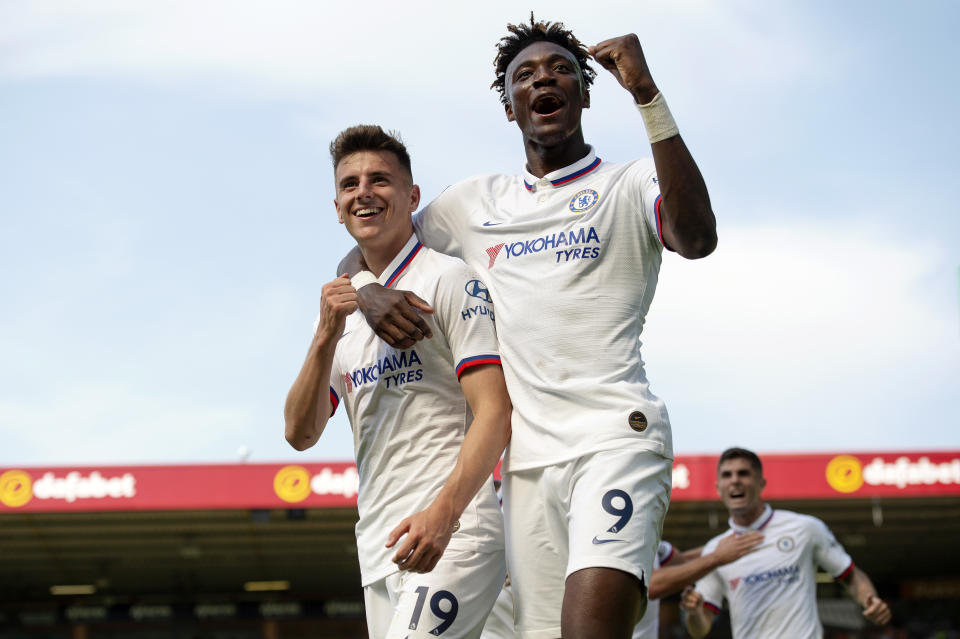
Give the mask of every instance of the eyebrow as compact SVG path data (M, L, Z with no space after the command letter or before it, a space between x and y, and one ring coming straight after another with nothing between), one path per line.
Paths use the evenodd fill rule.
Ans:
M545 61L548 63L552 63L558 60L562 60L571 64L576 64L573 58L558 52L554 52L547 57ZM515 71L528 66L534 65L535 59L528 59L520 62L516 67Z
M341 187L348 181L352 179L359 179L359 174L354 173L350 173L341 177L339 181L338 179L337 185ZM372 178L380 177L393 178L393 174L387 171L375 171L368 174Z
M747 468L742 468L734 470L728 469L719 471L720 476L724 476L736 474L750 474L751 470Z

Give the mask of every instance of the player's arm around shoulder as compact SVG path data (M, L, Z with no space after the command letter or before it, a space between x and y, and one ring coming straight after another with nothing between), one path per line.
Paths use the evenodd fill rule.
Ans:
M284 411L286 440L297 450L304 450L314 445L323 431L334 407L329 392L331 372L337 344L343 333L347 316L357 309L357 292L351 285L348 277L344 275L324 285L322 289L321 311L316 330L303 365L288 394Z
M731 534L723 537L715 544L711 544L711 550L689 557L683 552L675 553L670 562L652 573L649 586L649 598L658 599L677 592L699 580L717 568L732 562L756 550L763 539L762 533L753 531L742 535Z
M432 330L424 315L433 314L434 310L430 304L411 291L384 287L376 282L358 287L358 305L367 322L377 335L388 344L398 349L407 349L422 339L432 337ZM424 246L446 253L458 253L465 223L461 201L468 200L469 185L459 183L449 187L438 197L415 214L413 218L415 232ZM339 264L338 271L353 277L367 269L359 247L354 247Z
M689 259L703 258L713 252L717 244L716 223L703 177L685 144L648 67L639 39L634 33L606 40L589 49L592 56L630 93L640 110L647 131L658 176L662 200L659 212L662 238L666 247Z
M422 339L432 337L432 332L423 315L433 313L433 308L413 292L400 289L386 288L377 282L370 282L365 285L357 284L358 305L366 320L377 336L393 347L400 350L409 348ZM353 278L364 271L370 279L375 277L368 271L359 247L355 246L340 262L337 270Z

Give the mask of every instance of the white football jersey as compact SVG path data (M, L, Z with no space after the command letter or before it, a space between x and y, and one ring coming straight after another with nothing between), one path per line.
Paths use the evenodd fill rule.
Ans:
M494 309L485 285L471 268L458 259L429 250L413 236L379 278L380 284L411 290L436 308L434 316L425 315L434 335L405 350L396 350L377 337L359 311L348 316L344 333L337 346L331 376L331 399L335 409L342 402L352 427L359 479L357 538L362 581L364 587L398 570L391 559L397 549L384 548L389 532L406 517L427 508L453 471L463 439L474 418L457 379L469 366L500 363L494 325ZM491 477L460 517L460 526L451 539L448 549L492 552L503 548L502 516Z
M658 232L659 189L652 159L638 160L624 164L604 163L591 151L583 160L539 179L526 172L518 176L493 175L473 177L448 188L414 218L418 236L428 246L461 258L474 267L488 285L497 306L497 323L505 376L514 407L512 438L505 461L504 471L528 469L557 463L602 450L625 448L649 450L672 459L671 433L665 405L649 391L640 352L639 336L656 287L662 247Z
M643 616L634 629L632 639L658 639L659 621L659 613L660 603L659 599L653 599L648 601L647 607ZM668 542L662 540L659 544L657 553L654 559L653 570L656 570L669 563L675 554L675 548Z
M768 504L763 514L749 527L736 526L731 519L731 529L709 541L704 547L703 554L710 554L724 536L758 530L764 534L764 540L757 550L713 571L696 583L696 588L703 596L708 607L718 614L724 597L729 604L733 637L737 639L766 639L772 637L789 637L793 639L819 639L823 634L817 611L815 574L817 565L837 579L845 577L854 569L852 560L822 521L814 517L783 510L772 510Z

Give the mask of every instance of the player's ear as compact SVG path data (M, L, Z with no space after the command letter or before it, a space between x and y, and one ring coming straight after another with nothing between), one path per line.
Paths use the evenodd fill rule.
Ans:
M338 202L335 198L334 201L334 205L337 212L338 222L343 225L344 221L343 216Z
M416 211L419 205L421 195L419 186L415 184L411 186L410 199L410 208L409 212L412 213Z
M504 104L505 112L508 122L512 122L516 119L514 115L511 103L508 102Z

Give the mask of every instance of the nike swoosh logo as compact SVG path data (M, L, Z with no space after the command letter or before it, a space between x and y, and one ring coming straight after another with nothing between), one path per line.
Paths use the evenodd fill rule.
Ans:
M487 227L494 226L502 224L502 223L493 222L489 221L484 221L483 226Z
M593 544L598 545L609 543L618 542L625 542L628 540L620 539L599 539L596 535L592 541Z

